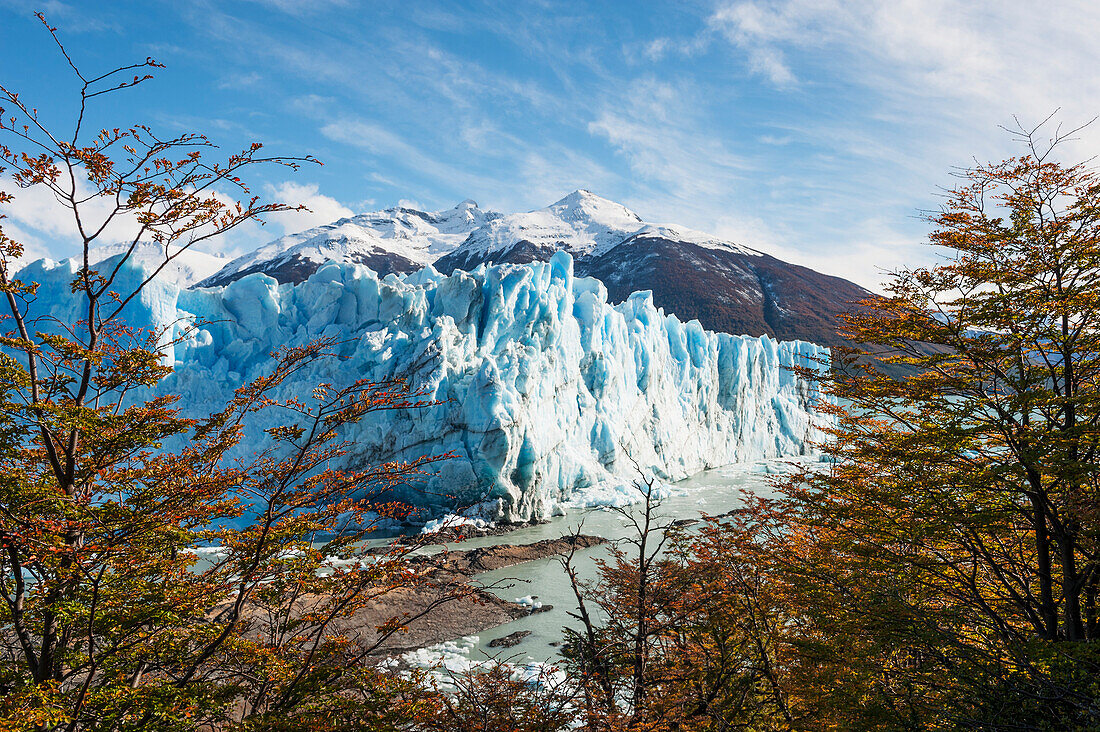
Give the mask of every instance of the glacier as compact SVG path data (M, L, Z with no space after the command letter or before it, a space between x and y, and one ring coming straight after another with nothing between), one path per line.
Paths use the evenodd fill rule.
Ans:
M813 384L797 376L789 367L828 368L829 349L811 343L715 333L656 308L649 292L637 292L621 303L609 304L606 288L599 280L574 276L573 258L562 250L545 263L488 265L444 276L429 266L412 274L381 277L363 265L329 262L300 284L281 284L265 274L252 274L220 287L182 289L170 281L155 281L127 309L126 320L135 327L164 328L171 340L193 326L190 336L164 349L175 371L159 385L164 392L180 394L183 412L197 417L220 408L237 387L265 371L276 348L335 336L339 358L319 360L286 385L284 396L307 394L316 383L345 384L357 379L403 378L439 403L419 410L378 412L348 429L350 466L452 451L455 457L437 464L437 470L397 496L438 514L475 504L494 519L517 521L545 518L574 505L620 503L640 471L671 482L719 465L806 454L823 436L822 396ZM36 312L68 323L78 320L77 303L67 289L77 263L42 260L23 269L19 278L40 283ZM142 277L141 262L123 265L119 290ZM241 449L255 449L269 424L251 425Z

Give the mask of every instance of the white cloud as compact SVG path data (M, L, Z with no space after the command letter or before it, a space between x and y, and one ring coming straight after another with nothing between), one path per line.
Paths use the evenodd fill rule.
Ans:
M821 33L812 27L814 18L819 14L840 12L838 8L830 2L807 5L803 0L789 0L785 3L734 2L719 6L707 21L707 31L702 35L717 34L744 51L750 71L767 79L773 85L781 89L793 86L797 80L777 42L782 41L805 43L820 39Z
M744 159L728 150L720 139L703 131L690 112L701 104L687 89L649 78L635 80L619 97L609 98L605 107L588 125L589 132L605 138L626 159L633 174L663 189L676 202L722 197L734 186L748 166Z
M446 163L410 144L396 134L372 122L351 118L345 118L325 124L321 129L322 134L330 139L362 149L376 156L386 158L438 182L465 187L466 190L482 190L493 183L491 179L482 177L463 168Z
M843 277L873 291L880 291L890 272L912 266L933 256L932 250L921 237L899 231L893 222L880 217L870 217L850 222L847 230L838 236L836 232L825 233L812 244L808 244L793 232L765 229L759 233L747 228L739 239L735 229L731 233L720 226L718 231L729 238L791 263L799 264L824 273Z
M644 47L643 52L646 57L653 61L660 61L668 52L672 41L666 37L661 37L648 42Z
M802 54L802 66L831 78L860 85L879 94L898 113L915 112L922 117L942 115L954 121L970 119L986 126L992 113L1002 121L1014 112L1041 119L1056 107L1065 107L1068 117L1092 118L1100 93L1100 80L1091 71L1100 61L1094 39L1100 32L1100 5L1087 0L1060 2L1041 9L1026 1L983 0L961 3L951 0L851 0L843 3L836 0L739 0L721 3L707 20L707 32L717 34L746 55L754 71L780 83L797 73L788 60L790 53Z
M685 56L693 56L707 49L711 42L711 34L705 32L686 39L676 39L668 37L660 37L652 40L643 45L641 56L650 61L660 61L667 56L674 54ZM623 49L629 60L638 60L633 47L628 46Z
M518 160L519 164L517 179L523 181L523 195L529 207L541 207L558 200L567 193L581 188L599 191L609 191L618 185L617 176L603 166L587 157L563 146L548 145L540 149L529 149L519 154ZM519 209L524 207L518 196L514 195L504 204L506 208Z
M750 70L766 77L775 86L781 88L789 87L795 84L797 80L785 61L782 53L772 48L754 48L749 53Z
M218 83L218 89L247 89L257 86L265 78L259 73L254 71L246 73L235 73L227 75L223 80Z
M687 4L662 21L656 39L609 33L587 13L546 13L548 6L502 5L489 15L475 8L419 11L371 27L372 43L362 43L363 7L349 7L339 23L327 23L321 43L303 24L301 33L281 34L262 12L252 19L206 6L189 14L192 24L269 75L271 70L306 83L284 106L315 121L332 146L355 163L365 189L343 197L375 196L386 206L402 195L438 208L468 196L505 211L540 206L578 186L603 191L647 216L725 234L796 261L871 283L879 280L878 267L926 261L928 250L916 246L925 225L913 222L916 210L932 205L952 166L1019 152L995 127L1015 114L1036 122L1061 105L1066 124L1082 122L1100 112L1099 53L1100 3L1068 0L1042 7L1020 0L711 0L697 18L688 17L699 4ZM508 66L468 50L467 40L482 31L509 49ZM1100 151L1100 125L1066 156L1083 158ZM258 0L281 12L303 11L293 0ZM606 62L621 52L625 65Z
M73 213L55 197L53 193L43 185L20 189L7 175L0 178L0 189L12 193L13 199L0 207L0 212L8 217L4 224L5 231L20 231L23 236L34 242L42 255L55 259L62 259L76 254L82 238ZM113 208L113 200L88 196L93 189L85 180L77 179L77 192L79 197L88 199L81 206L81 219L85 233L91 234L107 224L95 242L105 244L131 239L137 235L140 227L133 215L116 215L107 223Z
M97 12L94 6L84 7L79 3L66 3L59 0L0 0L0 9L7 9L30 16L39 11L43 12L50 23L55 25L63 24L63 29L66 34L82 33L119 32L123 31L123 24L112 18L107 13Z
M349 5L349 0L249 0L252 2L280 12L296 16L316 13L336 7L345 7Z
M713 224L713 233L726 240L768 253L773 253L780 248L787 238L787 234L782 231L782 225L770 223L759 216L753 215L740 215L731 212L723 215Z
M1036 124L1058 107L1062 110L1055 120L1071 128L1100 114L1100 53L1094 39L1100 34L1100 5L1084 0L1070 0L1041 8L1022 0L978 0L962 3L951 0L722 0L705 20L705 28L694 37L721 40L730 55L796 103L815 105L815 116L795 113L773 121L776 134L754 137L776 151L754 159L760 169L783 175L754 174L753 182L787 199L762 209L773 226L764 249L782 257L874 287L884 280L883 271L930 262L936 255L932 248L919 245L927 225L917 220L918 209L935 207L938 186L950 185L949 170L979 160L995 160L1025 152L996 126L1013 123L1014 114L1026 125ZM1089 130L1061 150L1068 161L1086 159L1100 153L1100 128ZM792 152L782 153L774 146L790 144Z
M294 206L305 205L309 211L286 211L269 214L265 218L269 221L282 227L286 234L298 232L354 215L353 211L335 199L320 193L317 184L302 184L286 181L276 185L266 184L265 190L269 198L274 201Z
M72 212L45 187L40 185L25 189L17 187L9 177L0 176L0 189L12 193L13 199L0 207L0 212L8 217L1 224L9 237L16 238L27 247L26 262L42 257L60 260L80 254L82 238ZM237 255L275 238L276 234L271 233L256 220L249 220L218 237L202 241L196 248L203 251ZM90 196L93 189L86 181L78 179L78 196L84 199L80 207L81 219L86 233L99 231L113 211L113 198ZM140 226L132 212L114 215L92 242L92 248L132 240L140 233ZM317 194L315 186L299 186L287 183L268 191L273 196L284 195L289 198L298 193L306 193L301 202L313 203L326 217L336 211L346 211L333 199ZM284 229L295 226L294 216L310 216L303 213L293 215L289 213L269 215L269 219ZM226 206L234 206L236 199L227 194L215 191L212 195Z
M784 146L790 144L793 138L787 134L782 136L776 135L767 134L757 137L757 141L763 145L778 146Z
M48 250L38 237L30 233L8 219L0 219L0 228L7 238L22 245L23 253L20 257L14 258L7 263L9 273L17 272L28 263L44 258L52 258Z
M422 202L418 207L447 207L464 198L472 198L485 205L511 211L546 205L570 190L583 187L610 188L616 176L606 168L568 145L549 140L529 141L505 132L489 120L463 125L439 152L439 157L375 123L354 118L342 118L322 126L322 134L330 139L357 147L384 161L387 176L372 170L365 176L368 180L397 190ZM501 172L494 176L480 172L490 160ZM440 198L440 189L452 193L453 199Z

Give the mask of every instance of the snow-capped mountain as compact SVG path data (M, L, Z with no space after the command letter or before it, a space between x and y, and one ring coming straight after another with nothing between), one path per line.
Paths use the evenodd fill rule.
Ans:
M640 217L622 205L597 196L586 190L578 190L548 207L529 212L502 216L475 230L455 251L441 257L435 265L442 271L467 270L486 261L517 263L547 260L555 251L566 250L577 259L604 252L616 246L645 224Z
M203 281L200 286L224 285L255 272L262 272L282 282L302 282L322 264L329 262L364 264L382 275L415 271L458 247L472 232L498 218L498 213L482 211L473 200L466 200L449 210L436 212L423 212L415 209L400 207L362 214L280 238L232 261Z
M435 261L432 266L445 274L460 269L468 271L482 263L546 261L559 249L573 254L578 275L595 277L606 284L612 302L624 301L634 291L651 290L656 305L684 319L698 319L706 329L737 334L762 335L834 345L841 341L836 334L836 316L871 294L854 283L781 260L715 236L676 225L647 223L623 206L581 189L545 209L502 217L473 232L458 248Z
M139 242L130 256L134 264L151 271L164 264L163 268L157 276L160 280L169 282L181 288L190 287L221 270L229 262L228 258L189 248L182 250L178 247L169 247L167 254L173 258L165 264L166 256L165 247L151 242ZM89 264L96 265L107 259L124 253L128 248L129 244L112 244L89 249Z
M783 261L716 236L675 225L647 222L623 205L579 189L545 208L523 213L504 214L483 210L469 199L448 211L424 212L409 208L393 208L353 217L281 238L232 262L199 284L205 286L223 285L254 272L263 272L282 282L301 282L327 261L364 264L380 274L413 272L429 264L446 275L457 270L471 271L481 264L547 261L559 250L572 255L578 275L597 277L606 284L612 302L624 301L633 291L652 290L655 304L685 320L697 319L708 329L736 334L767 335L782 339L801 339L829 345L837 344L835 316L871 293L850 282Z
M827 368L834 314L865 293L851 283L792 265L705 233L646 222L623 206L579 190L547 208L511 216L483 210L470 200L441 213L398 208L363 214L279 239L208 274L198 286L186 287L218 263L198 252L185 252L172 269L172 278L159 277L127 306L128 323L167 334L165 358L175 367L159 388L180 396L180 408L198 417L220 407L239 385L268 370L272 350L339 333L338 359L320 361L282 386L281 398L301 397L317 384L404 378L434 403L423 410L387 410L349 429L349 465L451 452L455 456L402 498L443 510L479 502L490 515L515 520L546 517L568 505L623 502L638 468L673 481L710 466L811 452L828 417L821 414L821 395L788 367ZM19 275L41 286L34 307L42 322L65 323L79 318L79 301L68 287L79 263L39 260ZM163 258L159 251L143 249L119 268L119 288L135 287ZM267 436L258 423L240 449L256 449ZM119 265L118 258L101 262L103 268Z
M620 301L639 289L652 291L655 304L685 319L697 319L708 329L736 334L767 335L784 340L805 340L829 346L839 345L836 315L849 311L870 293L852 282L779 260L771 256L733 244L671 227L646 227L607 253L578 261L577 273L599 279L607 285L611 301Z

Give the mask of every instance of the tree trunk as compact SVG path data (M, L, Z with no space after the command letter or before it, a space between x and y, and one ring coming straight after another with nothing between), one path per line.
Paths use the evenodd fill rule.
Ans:
M1084 640L1084 634L1080 598L1082 587L1076 566L1076 543L1071 532L1072 525L1066 529L1068 536L1059 538L1060 560L1062 571L1062 586L1065 603L1064 608L1064 632L1066 640L1073 641Z
M1029 494L1033 509L1037 562L1037 570L1040 588L1040 613L1044 623L1045 636L1046 640L1056 640L1058 635L1058 621L1057 610L1053 596L1053 582L1050 541L1045 511L1041 496L1034 494Z

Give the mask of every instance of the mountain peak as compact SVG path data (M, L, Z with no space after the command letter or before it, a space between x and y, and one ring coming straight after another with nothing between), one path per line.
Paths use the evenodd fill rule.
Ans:
M254 272L264 272L283 282L299 282L307 278L320 266L329 261L365 264L380 273L415 271L457 247L474 231L501 214L480 209L475 201L467 199L450 209L432 212L399 204L383 210L363 213L279 238L230 262L201 282L201 286L223 285Z
M431 263L439 273L468 270L489 262L517 264L548 260L563 250L575 258L575 274L600 279L607 288L609 302L623 301L639 289L652 292L655 303L684 320L697 318L708 328L732 333L767 334L781 338L803 338L827 344L837 343L834 318L868 293L852 283L789 264L715 236L678 225L647 222L621 204L580 187L545 208L506 214L480 208L472 198L441 211L427 212L401 207L366 213L284 237L234 261L201 282L200 286L224 285L256 271L267 274L282 282L300 282L328 261L361 264L380 274L414 272Z
M624 218L634 222L639 222L643 221L638 215L621 204L598 195L586 189L577 189L549 206L545 209L559 214L571 211L585 214L591 217L605 218L609 215L620 219Z
M587 189L580 188L573 191L551 205L552 206L557 206L574 204L587 199L595 199L606 200Z
M602 197L585 189L578 189L543 210L570 224L579 224L585 228L604 231L631 232L639 227L644 222L637 214L621 204Z

